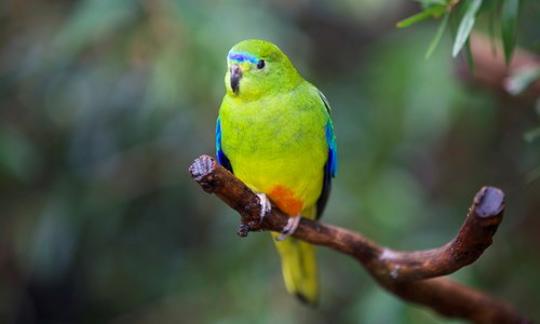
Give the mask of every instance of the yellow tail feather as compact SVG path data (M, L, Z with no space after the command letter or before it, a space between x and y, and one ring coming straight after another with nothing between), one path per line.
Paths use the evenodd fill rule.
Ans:
M271 233L281 258L282 267L282 271L286 287L289 293L296 295L302 301L315 306L318 302L318 287L317 268L315 254L315 248L310 244L300 240L290 237L282 241L276 241L275 238L280 234L276 233Z

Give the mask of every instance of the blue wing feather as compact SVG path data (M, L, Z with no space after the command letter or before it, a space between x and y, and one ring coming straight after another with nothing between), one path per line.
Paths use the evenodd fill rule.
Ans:
M231 172L233 172L232 166L229 159L228 158L225 154L222 149L221 142L222 133L221 130L221 123L219 118L218 117L216 124L216 154L218 162L218 163L227 169Z
M332 178L336 176L338 164L337 151L337 147L333 124L329 116L329 119L325 127L325 134L326 140L328 147L328 157L324 167L323 187L321 193L317 202L317 219L321 217L325 207L328 200L331 189ZM330 115L331 109L325 96L320 92L318 92L324 104L329 115Z
M325 130L326 135L326 139L329 149L329 154L327 163L328 165L328 170L331 176L334 177L336 176L338 166L337 151L337 146L332 121L328 120Z
M337 145L332 121L330 117L331 112L331 108L329 104L327 99L322 92L319 91L320 98L321 98L329 115L329 119L326 125L325 130L326 139L329 149L329 155L327 163L328 168L331 175L333 178L336 175L338 166L337 151Z

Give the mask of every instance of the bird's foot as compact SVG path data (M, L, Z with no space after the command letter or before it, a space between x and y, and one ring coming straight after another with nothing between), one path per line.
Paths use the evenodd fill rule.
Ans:
M258 198L259 202L258 201L260 211L258 221L257 219L247 220L243 220L238 229L237 234L241 237L247 237L250 231L256 231L260 230L260 226L262 223L264 218L271 213L272 208L271 203L267 196L263 193L257 193Z
M241 223L237 232L237 235L241 237L247 237L251 229L249 225L244 223Z
M258 199L259 197L260 215L259 213L260 219L260 223L263 221L264 217L271 213L272 208L271 203L266 194L262 193L257 193Z
M281 233L276 239L277 241L281 241L285 239L291 235L295 232L299 224L301 219L300 215L292 217L289 217L286 225L283 229Z

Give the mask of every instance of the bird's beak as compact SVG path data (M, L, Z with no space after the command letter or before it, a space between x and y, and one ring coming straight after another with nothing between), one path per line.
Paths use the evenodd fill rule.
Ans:
M239 65L235 64L232 64L230 68L230 84L231 88L235 94L238 94L240 82L240 80L242 77L242 71Z

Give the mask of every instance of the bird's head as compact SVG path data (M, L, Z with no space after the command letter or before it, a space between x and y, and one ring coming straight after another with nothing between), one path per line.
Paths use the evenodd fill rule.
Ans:
M228 95L248 100L257 99L266 95L270 95L293 88L299 84L302 79L286 55L275 45L268 41L254 40L245 40L232 47L228 54L227 59L228 69L225 78L225 84Z

